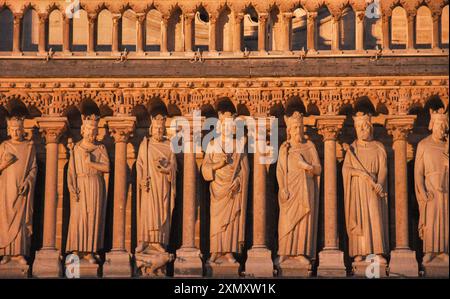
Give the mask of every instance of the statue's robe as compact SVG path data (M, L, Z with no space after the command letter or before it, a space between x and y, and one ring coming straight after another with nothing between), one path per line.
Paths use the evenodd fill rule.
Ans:
M280 148L280 153L276 171L279 191L287 189L289 193L289 197L287 201L281 198L281 191L278 196L280 212L279 215L278 238L278 254L285 256L296 256L303 255L311 258L315 258L316 252L318 216L320 181L320 175L318 176L301 168L298 163L301 158L307 163L313 166L318 173L322 172L320 162L315 146L310 140L305 143L295 146L287 147L286 141Z
M35 147L32 141L25 141L18 143L14 143L11 141L5 141L0 146L0 162L6 157L13 154L17 160L0 173L0 256L15 256L20 255L25 256L29 256L32 231L32 223L34 192L37 171L36 154ZM20 187L25 184L28 184L28 192L23 195L19 195Z
M343 168L344 199L346 227L349 240L349 255L352 257L360 255L365 256L371 254L387 254L389 249L388 232L388 205L387 198L379 197L367 179L356 176L353 169L362 170L356 159L346 152ZM356 141L351 145L351 149L363 166L366 171L372 175L383 188L383 192L387 192L387 156L383 145L379 141L361 142Z
M90 152L91 161L93 162L109 164L109 158L105 146L99 143L92 149L85 148L80 141L74 146L73 155L70 155L68 171L68 182L69 190L72 194L75 190L75 181L79 189L78 202L71 196L70 207L70 214L66 252L76 251L81 252L97 252L103 248L104 240L107 197L107 175L99 170L87 166L84 156L85 151Z
M424 253L449 253L449 208L448 204L449 198L449 161L447 144L444 142L435 142L430 135L418 144L415 165L415 187L416 195L419 205L420 218L419 221L419 234L423 242L423 249ZM432 193L435 197L427 202L426 192ZM447 154L445 152L447 147Z
M176 189L176 178L177 164L176 157L171 149L170 142L166 140L162 142L156 142L145 137L140 145L136 164L137 178L137 221L138 231L137 236L138 242L158 243L167 246L169 243L172 215L175 203ZM169 161L169 175L161 173L157 168L159 158L164 158ZM139 183L146 178L150 178L150 190L148 191Z
M216 141L216 147L213 140L208 145L207 151L201 168L204 179L210 183L210 253L239 253L245 238L245 227L248 189L249 169L247 153L230 153L232 163L225 166L218 170L213 170L213 164L219 162L225 153L220 146L220 142ZM239 188L234 194L230 191L237 183Z

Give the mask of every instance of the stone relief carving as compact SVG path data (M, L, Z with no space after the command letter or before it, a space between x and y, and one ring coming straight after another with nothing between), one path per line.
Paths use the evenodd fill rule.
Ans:
M70 147L70 155L68 169L67 182L70 194L70 213L66 251L75 254L92 264L96 264L100 262L98 252L103 248L104 244L105 222L108 185L108 179L110 167L108 154L104 145L96 141L98 133L98 125L99 117L95 115L82 116L83 123L81 130L82 140Z
M346 227L349 240L349 255L354 259L354 267L358 267L359 263L364 263L364 258L372 254L376 254L381 264L386 264L385 256L389 253L388 224L387 177L387 155L383 144L373 139L373 126L371 122L371 116L363 113L358 113L353 118L357 136L357 140L350 145L344 145L346 152L342 171L344 188L344 199Z
M155 275L166 274L162 268L166 263L173 260L173 255L167 253L169 241L173 209L174 209L176 192L176 179L177 163L175 155L171 149L171 144L166 135L166 120L167 112L162 110L152 111L150 133L150 138L145 137L140 145L137 160L137 181L138 185L137 204L137 219L138 231L137 236L138 246L136 249L136 261L137 265L141 270L142 274Z
M218 109L221 135L212 140L207 148L204 160L201 169L203 176L206 181L210 181L210 195L211 199L210 208L210 250L211 256L209 260L209 264L231 264L238 265L234 255L240 253L244 241L245 233L245 228L249 170L247 154L236 151L236 145L237 141L233 135L233 133L228 131L226 127L227 122L234 121L236 111L233 105L225 102L220 102ZM230 152L226 145L232 143L234 148Z
M31 236L33 232L32 226L33 212L34 191L37 171L36 154L34 143L25 139L24 122L24 118L13 116L7 120L7 129L10 139L0 144L0 244L0 257L1 255L0 267L7 264L12 263L16 264L27 271L27 259L30 255Z
M279 187L278 199L280 210L278 228L278 257L274 263L281 268L286 263L297 264L297 267L311 269L311 261L315 259L316 255L318 213L321 167L319 157L314 144L304 136L303 117L299 112L295 111L291 116L285 117L288 139L281 146L276 170Z
M444 108L436 111L430 111L431 119L429 125L432 134L418 143L414 172L416 196L419 204L420 219L419 220L419 235L423 242L423 248L424 256L422 262L425 268L434 264L443 265L448 271L449 235L449 212L448 208L449 190L449 146L448 135L449 125L448 112L444 114Z

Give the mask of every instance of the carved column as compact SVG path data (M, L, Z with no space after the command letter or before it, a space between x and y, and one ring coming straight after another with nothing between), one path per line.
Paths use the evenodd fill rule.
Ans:
M68 122L66 117L41 117L36 119L37 124L45 139L46 145L45 189L44 215L43 228L43 246L41 250L37 251L33 267L33 277L60 277L62 274L60 248L56 248L56 220L57 216L58 182L58 150L60 138L67 128Z
M88 32L88 37L87 52L92 54L93 53L95 52L95 24L97 19L97 15L95 14L88 14L88 27L89 25Z
M215 52L216 50L217 40L216 42L217 28L217 16L211 14L209 18L209 46L208 48L209 52Z
M382 18L382 48L383 50L387 50L390 49L390 16L384 13L383 11Z
M412 49L416 48L414 46L415 40L414 42L415 28L415 21L416 13L414 12L408 12L407 15L408 26L407 27L407 49Z
M355 17L356 23L355 32L356 38L355 49L358 51L364 50L364 25L365 11L357 11L356 14L356 19Z
M168 51L168 23L169 17L163 15L161 21L161 42L160 51L163 53L167 53Z
M182 237L182 247L176 251L177 257L174 264L174 275L177 277L199 277L203 276L203 264L201 258L201 252L195 245L195 232L197 209L197 201L196 197L197 191L197 175L196 154L194 150L193 137L193 133L194 123L200 127L201 123L201 118L195 120L191 115L186 117L189 121L190 128L189 126L190 141L188 143L184 139L183 184L183 194Z
M327 277L346 277L346 269L344 263L344 253L339 249L338 230L338 217L337 213L338 209L337 200L337 180L336 157L336 142L337 136L344 123L345 116L319 116L317 119L317 125L319 132L323 137L324 143L324 229L325 245L323 249L319 254L319 259L318 276Z
M266 219L267 215L266 202L266 184L267 170L266 165L263 160L264 152L260 151L265 148L266 142L266 131L259 124L261 121L261 125L266 125L266 118L256 118L257 125L256 129L255 140L257 145L254 153L253 172L253 243L252 247L247 253L247 260L245 265L246 275L256 277L273 277L273 263L271 257L271 252L266 246Z
M243 13L236 13L235 18L234 28L233 41L233 51L236 53L241 52L242 48L242 40L243 38L241 34L242 32L242 26L244 15Z
M390 272L389 276L399 276L418 277L418 264L414 251L410 249L409 244L408 199L408 184L407 161L407 137L413 126L416 116L412 115L407 115L403 116L389 116L386 123L387 132L393 136L393 141L395 173L394 177L395 181L395 228L396 244L395 249L391 251L391 257L389 266Z
M137 25L137 30L136 35L137 33L136 44L136 52L140 54L144 54L145 42L144 34L145 28L146 14L144 13L138 13L137 16L137 20L136 27Z
M194 33L194 21L195 13L188 13L184 15L185 19L185 38L184 43L186 52L191 52L193 51L194 39L195 34Z
M115 53L119 52L119 28L121 15L119 14L114 14L113 17L112 39L112 52Z
M315 41L316 39L316 34L315 30L316 26L315 25L317 17L317 12L308 12L307 15L307 49L313 51L317 50L316 49Z
M332 21L333 28L332 33L332 41L331 50L334 51L339 51L340 43L340 20L341 16L339 15L334 15Z
M70 48L70 23L71 19L66 15L64 13L63 18L63 51L64 53L68 53L71 51Z
M14 16L13 36L13 50L12 48L13 54L20 54L21 52L20 46L21 34L21 30L23 14L19 14L15 13Z
M282 45L282 50L285 51L289 51L291 47L291 23L293 15L292 13L283 13L283 25L284 37L284 41Z
M266 51L267 28L267 24L268 14L266 13L260 13L258 17L259 22L258 27L258 49L261 53L262 52Z
M441 11L437 11L432 13L433 26L432 29L432 47L433 49L437 49L440 47L439 42L440 38L439 34L440 30L440 25L439 21L441 17Z
M125 241L126 207L126 203L128 187L127 145L129 138L134 131L136 118L129 116L113 116L105 119L115 143L114 181L114 195L113 218L113 244L111 252L107 253L105 263L103 267L103 277L131 277L132 274L130 260L130 253L126 252Z
M40 13L39 15L38 13L39 21L39 29L38 46L38 50L40 54L42 54L46 52L46 42L47 38L46 33L46 26L48 18L48 14L44 13L45 14Z

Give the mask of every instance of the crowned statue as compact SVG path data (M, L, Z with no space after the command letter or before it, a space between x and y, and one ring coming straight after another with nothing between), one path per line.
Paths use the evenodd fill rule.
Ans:
M105 217L107 200L108 176L110 169L110 164L108 154L105 146L97 141L99 116L94 115L82 116L82 122L81 130L82 140L75 144L71 150L70 155L67 179L68 186L70 194L70 215L66 251L74 254L88 261L92 264L97 264L99 261L98 252L103 249L104 244L105 226Z
M33 141L25 140L24 121L23 117L14 116L7 119L7 130L9 139L0 144L0 255L1 259L0 264L6 264L13 260L22 265L26 265L30 252L31 235L33 231L32 227L34 191L37 173L36 152Z

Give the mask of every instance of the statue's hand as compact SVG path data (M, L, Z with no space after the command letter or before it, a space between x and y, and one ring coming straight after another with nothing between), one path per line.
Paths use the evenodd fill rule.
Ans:
M428 191L427 193L426 191L426 200L428 201L432 201L434 199L434 195L433 192Z
M383 186L381 184L377 183L376 185L375 183L374 189L376 193L377 194L381 196L382 197L381 195L383 195Z
M284 202L288 201L288 200L290 196L289 191L286 189L280 189L279 193L280 192L281 201Z
M150 178L149 177L147 178L142 179L140 183L141 189L142 189L147 192L151 191L150 190L150 186L151 186L150 182Z
M22 184L19 189L19 195L26 195L28 193L29 189L29 184L26 182Z

